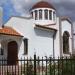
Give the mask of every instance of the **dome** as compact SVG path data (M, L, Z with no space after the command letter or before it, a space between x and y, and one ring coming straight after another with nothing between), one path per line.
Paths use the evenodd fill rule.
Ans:
M50 8L55 9L50 3L43 1L36 3L32 8L32 9L39 8Z

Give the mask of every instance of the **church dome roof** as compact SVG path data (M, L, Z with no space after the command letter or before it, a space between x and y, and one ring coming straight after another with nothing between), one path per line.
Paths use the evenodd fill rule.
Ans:
M43 1L36 3L32 8L32 9L41 8L50 8L55 9L50 3Z

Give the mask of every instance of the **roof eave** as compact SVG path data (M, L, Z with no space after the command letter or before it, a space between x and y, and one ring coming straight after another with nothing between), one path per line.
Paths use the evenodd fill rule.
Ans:
M10 34L0 33L0 34L5 35L14 36L21 37L25 37L21 35L16 35Z
M58 31L56 29L47 27L46 26L36 25L35 24L35 28L41 28L49 30Z

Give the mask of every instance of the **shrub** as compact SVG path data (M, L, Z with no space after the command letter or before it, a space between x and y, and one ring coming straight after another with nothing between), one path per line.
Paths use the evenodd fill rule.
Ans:
M75 59L71 58L72 59L61 59L57 61L59 62L53 62L48 65L48 68L47 75L75 75Z

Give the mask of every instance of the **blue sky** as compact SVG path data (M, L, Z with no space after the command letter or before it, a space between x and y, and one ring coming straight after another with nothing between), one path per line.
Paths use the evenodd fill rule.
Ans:
M16 12L14 8L13 9L13 5L10 0L6 0L8 1L3 5L0 6L3 8L3 22L6 23L9 19L11 16L19 16L20 14Z
M42 1L40 0L0 0L0 5L3 9L3 22L6 23L9 19L11 16L24 16L28 15L28 11L33 5L39 1ZM75 11L75 0L43 0L53 4L56 9L58 14L61 16L67 16L71 17L72 21L75 21L75 15L74 17Z

